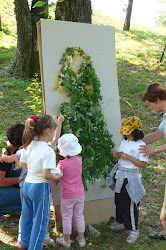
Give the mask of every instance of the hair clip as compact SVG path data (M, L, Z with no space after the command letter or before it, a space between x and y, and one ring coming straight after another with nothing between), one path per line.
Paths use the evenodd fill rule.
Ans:
M38 120L38 116L36 115L30 116L30 118L35 122Z

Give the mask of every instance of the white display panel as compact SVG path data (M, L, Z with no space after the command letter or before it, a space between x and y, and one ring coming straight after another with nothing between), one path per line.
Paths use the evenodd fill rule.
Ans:
M41 19L41 44L40 44L42 53L40 55L42 62L42 69L44 89L45 108L46 114L57 115L59 105L62 95L56 91L54 83L57 76L61 68L59 62L67 47L79 47L85 51L91 58L95 70L101 84L101 94L103 98L101 105L109 132L113 135L113 140L115 143L117 148L120 142L121 138L120 134L117 133L121 126L121 120L119 100L118 85L116 64L115 41L115 31L114 27L108 26L103 26L81 23L62 21L43 19Z

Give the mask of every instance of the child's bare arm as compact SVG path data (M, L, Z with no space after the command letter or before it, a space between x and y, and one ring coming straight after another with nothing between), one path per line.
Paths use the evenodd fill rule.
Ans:
M9 155L11 156L3 154L2 157L1 157L4 162L9 163L16 161L18 161L17 154Z
M59 173L55 175L56 174L51 173L51 170L49 169L43 169L43 177L48 180L52 181L56 181L62 177L63 176L62 172Z
M53 140L50 144L50 145L53 149L60 135L61 131L62 123L64 120L64 116L61 114L58 118L58 125L55 131L55 135Z
M138 167L143 168L143 169L146 168L147 162L141 161L137 159L135 159L135 158L131 156L126 153L121 153L121 158L124 159L131 161L132 163Z
M20 162L20 167L25 170L27 171L27 164L22 162Z

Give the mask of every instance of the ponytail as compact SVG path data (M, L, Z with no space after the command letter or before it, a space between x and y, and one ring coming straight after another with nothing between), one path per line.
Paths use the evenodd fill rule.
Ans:
M53 129L55 130L57 126L57 124L53 118L53 117L49 115L45 115L37 116L35 115L28 118L25 123L25 130L24 130L22 142L23 142L23 147L26 149L29 144L31 143L34 138L34 136L38 136L42 135L45 129L50 128L48 129Z
M27 147L31 142L34 138L35 134L34 130L35 126L35 122L31 117L27 119L25 123L25 128L22 139L22 143L24 148L26 149Z

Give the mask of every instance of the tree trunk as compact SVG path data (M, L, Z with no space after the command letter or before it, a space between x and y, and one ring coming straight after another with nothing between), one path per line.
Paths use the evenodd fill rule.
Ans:
M126 16L124 24L123 31L128 31L130 28L130 22L132 10L133 0L128 0L128 5L127 9Z
M165 42L165 46L162 52L161 56L157 62L157 63L161 63L163 59L164 54L166 49L166 44Z
M62 2L58 2L56 6L55 17L56 20L70 21L74 22L87 23L91 23L91 14L92 16L91 1L89 0L65 0Z
M48 14L47 13L39 14L44 11L48 12L48 0L45 0L43 1L47 3L42 7L40 7L32 8L35 4L35 3L39 1L40 0L33 0L32 3L31 10L32 29L32 50L30 64L30 68L31 76L32 76L36 73L40 74L39 56L39 54L37 48L37 31L36 22L40 20L40 18L43 18L47 19L48 18Z
M42 16L42 18L46 18L49 16L46 14L40 14L43 10L48 10L48 0L42 0L47 3L46 4L45 6L39 7L29 9L28 2L28 0L16 0L14 1L15 5L15 9L17 25L17 47L15 61L13 67L13 71L17 71L16 72L24 77L33 77L35 73L36 73L40 74L39 59L37 48L37 34L36 23ZM33 5L39 0L34 0L32 1L32 5L31 7L35 6Z
M32 31L31 14L29 9L28 2L27 0L16 0L14 1L15 5L15 9L17 25L17 47L15 61L13 66L13 70L17 71L17 73L22 75L24 77L30 77L30 70L29 68L31 55L32 49Z

